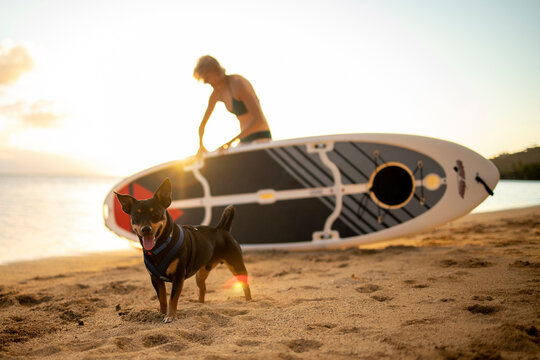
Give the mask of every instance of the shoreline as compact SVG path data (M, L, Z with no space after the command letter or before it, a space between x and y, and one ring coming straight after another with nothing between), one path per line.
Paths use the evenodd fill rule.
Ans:
M422 234L431 232L435 230L439 230L454 223L459 223L463 220L471 218L472 219L483 217L492 217L497 218L499 212L503 218L507 214L511 215L516 214L522 214L540 207L539 204L530 206L500 210L493 210L481 212L471 212L463 216L449 222L421 232L398 238L359 245L358 248L372 248L377 249L389 246L393 244L404 245L402 244L414 245L411 240ZM46 269L49 262L53 262L57 260L61 263L69 264L70 262L77 263L76 259L106 256L109 255L113 257L117 256L121 257L136 254L140 254L136 248L132 247L128 249L83 252L78 254L62 255L54 255L41 258L16 260L5 263L0 263L0 272L4 266L18 265L24 266L25 263L37 263L42 264ZM259 250L249 250L249 252L256 252ZM124 239L119 240L127 242L130 240ZM32 269L32 266L27 267Z
M176 321L163 325L156 297L139 252L134 249L0 264L0 358L14 359L23 358L78 359L82 358L125 359L156 357L168 359L311 359L404 358L464 359L485 358L534 359L540 352L540 206L526 208L471 214L434 229L407 237L345 250L300 252L268 251L245 251L245 262L250 274L253 301L245 302L241 293L224 286L231 275L225 266L218 266L207 279L207 302L199 305L194 277L186 280L179 304Z

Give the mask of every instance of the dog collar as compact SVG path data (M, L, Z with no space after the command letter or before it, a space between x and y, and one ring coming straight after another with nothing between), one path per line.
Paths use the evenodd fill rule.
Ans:
M184 240L184 232L182 228L178 224L174 224L179 230L180 235L177 241L169 248L169 246L173 241L173 237L174 227L166 241L157 248L157 249L149 251L143 250L144 262L147 268L151 273L159 278L164 281L168 282L172 282L172 280L166 273L167 268L177 253ZM157 255L167 248L169 249L164 259L159 263L155 266L150 257Z

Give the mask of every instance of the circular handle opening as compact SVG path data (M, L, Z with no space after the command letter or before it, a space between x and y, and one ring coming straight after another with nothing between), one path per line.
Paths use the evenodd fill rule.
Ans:
M390 209L397 209L403 207L410 201L414 194L415 181L412 173L405 165L395 162L380 165L371 175L370 184L370 193L371 197L376 204L383 208Z

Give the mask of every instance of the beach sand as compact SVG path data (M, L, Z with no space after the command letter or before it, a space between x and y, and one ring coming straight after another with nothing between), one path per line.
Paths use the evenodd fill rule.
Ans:
M253 301L246 302L239 290L223 288L231 276L224 264L213 270L207 282L207 303L197 303L197 290L194 278L187 279L179 304L177 318L172 324L163 324L155 294L142 261L142 254L136 250L8 264L0 267L0 358L109 359L394 359L539 359L540 354L540 211L539 207L470 215L430 231L385 243L347 250L297 253L277 251L251 252L245 254L246 265L250 273Z

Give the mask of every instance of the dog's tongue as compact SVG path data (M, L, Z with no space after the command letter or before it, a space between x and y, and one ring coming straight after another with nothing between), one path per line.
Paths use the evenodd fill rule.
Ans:
M155 237L152 235L147 235L143 236L143 246L145 250L149 251L154 247Z

